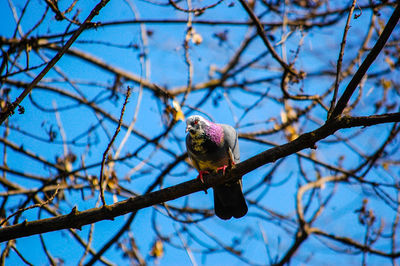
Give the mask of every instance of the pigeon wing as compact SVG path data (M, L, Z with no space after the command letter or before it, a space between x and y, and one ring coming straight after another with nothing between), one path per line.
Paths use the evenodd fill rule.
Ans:
M243 216L247 213L248 209L244 196L242 192L242 183L241 179L240 179L232 183L228 183L220 185L214 187L214 204L215 214L220 218L226 220L232 217L239 218ZM224 145L226 149L226 156L233 157L233 161L238 164L240 160L240 154L238 140L238 135L235 129L228 125L221 124L224 131Z

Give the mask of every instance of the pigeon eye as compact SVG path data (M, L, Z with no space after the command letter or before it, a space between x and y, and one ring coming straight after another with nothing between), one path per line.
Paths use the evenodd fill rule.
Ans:
M194 123L194 125L197 125L199 121L197 120L195 120Z

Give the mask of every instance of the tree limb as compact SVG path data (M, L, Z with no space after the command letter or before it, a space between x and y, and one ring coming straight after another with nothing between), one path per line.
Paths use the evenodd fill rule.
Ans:
M71 37L63 47L50 61L46 66L20 95L14 102L7 107L5 111L0 114L0 125L11 115L13 114L15 109L22 101L32 90L47 73L57 63L79 36L87 27L87 26L94 17L99 14L99 11L107 4L109 0L101 0L95 7L88 16L78 29Z
M238 176L242 176L250 172L263 165L270 163L306 148L316 148L314 143L331 135L339 129L349 128L363 126L365 127L385 123L400 122L400 112L380 115L376 115L365 117L340 117L330 120L325 124L319 128L311 132L303 134L293 141L267 150L249 159L238 164L222 178L218 175L209 175L206 179L204 185L197 180L192 180L170 187L146 194L141 196L133 197L123 201L110 205L83 211L78 211L75 207L69 214L30 222L26 221L19 224L6 227L0 229L0 242L27 236L49 232L63 229L74 228L80 229L82 226L104 220L112 220L116 217L164 202L176 199L189 194L203 190L225 182Z
M347 86L343 94L340 98L330 117L328 118L334 118L342 113L351 97L354 92L364 76L368 69L380 53L390 36L392 32L399 20L400 16L400 4L397 5L393 13L383 31L376 43L367 56Z

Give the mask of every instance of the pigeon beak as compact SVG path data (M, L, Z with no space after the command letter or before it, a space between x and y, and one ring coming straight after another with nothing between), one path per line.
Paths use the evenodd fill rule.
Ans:
M188 131L191 135L194 134L195 130L194 130L193 126L189 125L187 125L185 132L187 133Z

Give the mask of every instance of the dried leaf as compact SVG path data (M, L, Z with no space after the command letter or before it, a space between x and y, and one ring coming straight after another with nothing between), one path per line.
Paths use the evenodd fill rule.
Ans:
M118 179L116 175L116 173L113 169L111 173L111 178L108 180L107 185L110 189L111 190L118 190L119 186L118 188Z
M203 38L202 37L199 33L194 33L196 34L193 34L192 38L192 42L196 45L198 45L202 43L203 42Z
M380 81L381 84L385 90L390 89L392 86L392 82L389 80L385 80L387 79L382 78Z
M196 31L192 26L187 32L186 37L186 41L192 40L191 41L196 45L202 44L203 40L202 36L198 33Z
M177 101L173 100L173 107L175 111L174 116L175 121L181 120L184 121L185 119L185 117L181 109L181 107L179 103Z
M97 176L91 175L87 177L89 178L88 179L91 185L93 186L97 186L99 184L99 180L98 180Z
M286 138L289 140L287 141L292 141L298 138L299 134L298 136L297 131L291 124L290 126L286 127L285 131L286 135Z
M285 109L281 111L281 120L283 124L287 123L289 121L295 117L296 117L296 113L290 105L286 103L285 105ZM298 138L299 135L298 134L297 129L293 123L287 125L284 130L285 135L288 141L292 141L297 138Z
M228 30L223 30L225 31L215 33L214 32L213 37L217 38L219 40L219 44L220 46L225 42L228 40Z
M379 30L379 35L381 34L386 25L386 23L383 19L379 18L378 19L378 23L380 27L379 26L378 32Z
M179 103L177 101L173 100L172 102L172 106L168 105L164 111L168 118L170 114L174 120L177 121L181 120L184 121L185 119L185 117L181 109L181 107Z
M163 257L164 253L163 246L163 242L159 239L155 241L152 248L150 252L150 256L154 257L155 258L159 258Z
M390 165L390 164L386 162L385 161L382 165L382 167L386 170L388 170Z
M389 57L387 56L385 57L385 61L389 66L391 70L394 70L395 69L395 65L394 61Z

